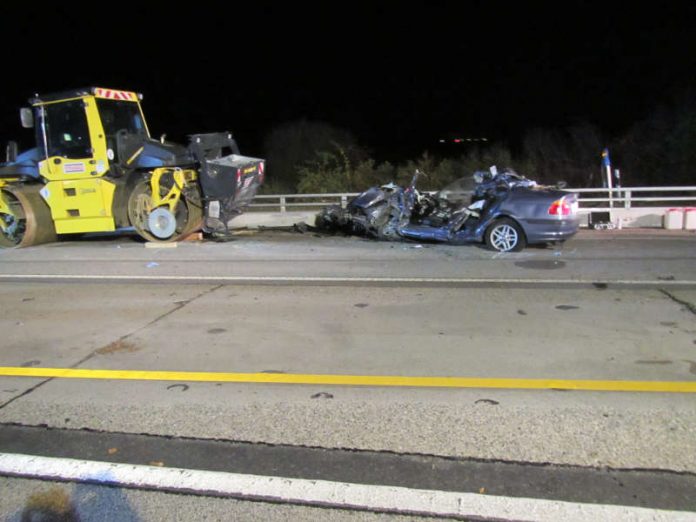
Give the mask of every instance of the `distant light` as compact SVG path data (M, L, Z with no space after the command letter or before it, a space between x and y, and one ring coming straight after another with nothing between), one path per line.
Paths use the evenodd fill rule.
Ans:
M456 144L462 144L466 142L472 143L483 142L489 142L488 138L462 138L459 137L455 138L450 139L452 140L446 139L439 139L439 143L444 144L450 142Z

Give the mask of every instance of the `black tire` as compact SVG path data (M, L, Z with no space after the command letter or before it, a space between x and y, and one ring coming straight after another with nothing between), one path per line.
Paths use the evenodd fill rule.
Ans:
M500 252L518 252L525 248L527 242L524 232L519 224L515 221L509 218L500 218L492 223L485 232L485 243L488 248Z

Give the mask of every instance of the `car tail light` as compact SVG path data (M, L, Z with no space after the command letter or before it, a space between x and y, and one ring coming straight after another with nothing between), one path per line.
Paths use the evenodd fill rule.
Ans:
M236 175L236 179L237 185L239 185L241 180L242 175L242 171L241 168L237 170Z
M548 215L567 216L573 214L573 208L571 203L567 201L565 197L562 197L551 204L548 209Z
M264 162L261 162L259 165L258 169L259 171L259 181L262 182L264 181L265 173L265 167Z

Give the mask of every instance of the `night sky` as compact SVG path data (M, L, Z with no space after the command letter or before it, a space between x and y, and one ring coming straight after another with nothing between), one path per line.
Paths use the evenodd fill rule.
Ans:
M24 148L31 144L32 134L20 128L17 113L30 95L93 85L134 90L144 94L144 108L153 136L166 132L170 138L183 141L188 133L232 130L245 154L261 155L264 136L277 124L298 119L321 120L349 130L379 158L399 161L417 156L425 150L437 151L441 136L481 137L515 143L531 127L558 128L583 121L593 123L609 135L617 135L650 113L660 102L694 88L696 65L696 8L694 3L664 2L641 8L634 3L610 6L605 2L460 2L425 2L412 8L401 2L376 2L359 7L351 2L325 2L322 7L298 7L293 4L221 3L216 6L190 3L187 10L129 7L116 1L96 11L64 7L32 8L3 7L1 26L5 44L0 139L18 139ZM31 52L28 41L38 46Z

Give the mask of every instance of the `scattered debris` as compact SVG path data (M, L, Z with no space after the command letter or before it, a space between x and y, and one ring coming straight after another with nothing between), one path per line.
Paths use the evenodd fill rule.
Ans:
M154 262L150 262L145 266L148 268L153 268L159 266L159 263L152 261Z
M240 229L234 229L230 231L230 235L233 236L250 236L257 235L260 229L261 231L263 227L259 227L259 229L246 229L248 228Z
M145 248L175 248L179 245L178 244L177 242L147 242L144 244Z
M212 334L218 334L223 333L227 331L225 328L212 328L208 330L207 329L207 333Z
M696 375L696 363L695 361L687 360L681 360L684 362L689 364L689 372L692 374Z
M126 353L132 353L140 350L140 348L134 344L130 342L119 339L103 347L96 350L96 353L104 355L107 355L121 352Z
M303 234L307 232L310 228L305 222L298 222L300 223L295 223L293 226L293 230L299 233Z
M180 240L182 241L202 241L203 239L203 233L199 231L200 232L194 232L185 237Z
M68 493L61 486L55 486L43 491L31 494L28 499L19 519L28 521L39 520L56 520L75 521L80 519Z
M178 388L179 388L184 392L188 390L189 389L189 385L185 384L173 384L168 386L167 385L167 390L172 390Z
M311 396L312 399L322 398L323 399L333 399L334 397L332 394L324 392L320 392Z

